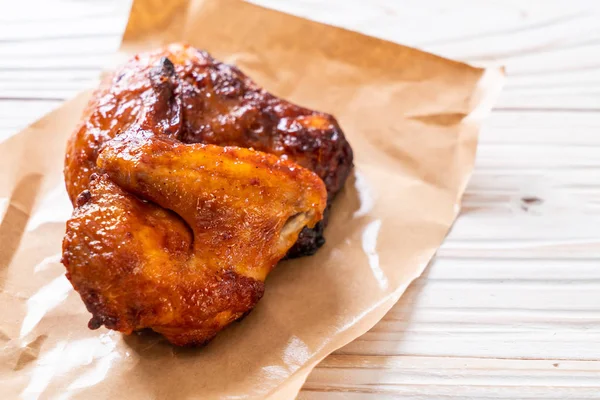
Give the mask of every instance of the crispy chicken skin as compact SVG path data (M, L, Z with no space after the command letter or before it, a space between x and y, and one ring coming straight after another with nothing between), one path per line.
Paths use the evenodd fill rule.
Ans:
M251 310L263 295L265 277L295 242L301 229L306 225L312 227L322 218L327 196L324 184L316 174L293 163L265 153L243 148L183 143L171 138L140 131L117 136L98 156L98 166L105 173L90 177L89 190L85 190L78 196L73 217L67 222L67 231L63 244L63 262L67 269L67 276L93 316L89 323L91 329L102 325L126 333L145 328L159 332L176 345L204 344L225 326Z
M83 122L68 143L65 165L65 175L69 196L74 203L79 194L88 188L91 174L103 172L96 162L98 156L111 139L130 128L149 108L170 116L151 127L153 131L176 139L184 143L200 143L249 148L273 154L292 161L315 172L324 182L327 189L329 205L343 185L352 167L353 156L351 148L335 119L330 115L300 107L274 96L258 86L234 66L218 62L207 53L186 45L174 44L157 51L136 56L104 81L93 96L84 114ZM328 215L327 208L324 219L312 229L307 228L302 231L297 242L288 253L289 257L313 254L323 243L323 230Z

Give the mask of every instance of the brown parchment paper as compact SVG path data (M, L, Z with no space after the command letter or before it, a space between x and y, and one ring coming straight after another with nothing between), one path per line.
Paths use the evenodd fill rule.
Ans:
M71 208L65 192L62 171L65 142L77 123L90 92L84 92L0 145L0 311L0 399L36 399L129 399L294 398L311 369L325 356L370 329L398 299L410 282L419 276L443 240L458 213L462 195L474 165L478 126L500 90L503 73L497 69L483 70L370 37L297 18L235 0L181 0L177 1L135 0L120 53L121 57L171 41L186 41L240 67L246 73L273 93L305 106L335 114L354 148L356 168L334 205L324 247L315 256L281 263L267 279L265 296L253 312L241 322L235 323L204 348L184 349L172 347L156 334L124 335L103 329L92 331L85 327L90 316L64 276L65 269L60 263L61 241Z

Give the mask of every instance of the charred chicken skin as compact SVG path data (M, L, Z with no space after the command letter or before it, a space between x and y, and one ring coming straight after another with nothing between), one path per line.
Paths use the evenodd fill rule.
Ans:
M185 143L199 143L249 148L273 154L292 161L316 173L326 184L329 205L342 187L352 167L353 157L352 150L336 120L330 115L303 108L276 97L262 89L235 67L216 61L207 53L186 45L174 44L154 52L138 55L104 80L88 105L81 125L68 143L65 165L65 175L68 192L72 202L87 188L92 174L102 172L96 162L99 154L111 139L128 129L148 107L147 102L158 112L169 112L171 116L152 128ZM302 231L297 242L288 253L288 258L312 254L324 243L323 229L327 221L328 207L323 220L312 229L307 228Z
M134 58L100 86L86 109L83 122L68 143L65 167L66 188L75 208L63 242L63 260L68 277L92 315L89 325L93 330L101 326L127 333L148 328L160 333L176 345L205 344L225 326L249 312L263 295L265 277L284 256L312 253L319 245L322 222L330 201L346 179L352 163L352 153L333 117L294 106L263 91L236 69L213 60L208 54L183 45L172 45L163 50Z

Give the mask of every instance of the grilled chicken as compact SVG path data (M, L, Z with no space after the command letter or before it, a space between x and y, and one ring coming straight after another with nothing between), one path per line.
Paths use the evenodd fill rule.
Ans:
M176 345L205 344L225 326L249 312L262 297L266 276L283 257L314 253L322 241L321 231L329 203L342 186L352 165L352 152L333 117L292 105L263 91L234 67L219 63L205 53L184 45L173 45L159 51L136 57L103 83L92 98L84 114L84 120L68 143L65 165L66 188L75 207L63 243L63 261L69 279L92 315L89 325L93 330L101 326L127 333L150 327Z

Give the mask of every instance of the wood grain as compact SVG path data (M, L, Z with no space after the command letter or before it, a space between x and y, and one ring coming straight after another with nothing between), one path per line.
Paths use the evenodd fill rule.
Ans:
M426 274L415 282L388 315L369 332L324 360L311 374L299 398L304 399L466 399L600 399L600 134L600 1L585 0L531 0L527 1L431 0L407 1L313 0L253 0L259 4L410 45L442 55L482 65L506 64L509 77L500 101L483 128L475 172L465 197L463 212ZM1 4L0 23L0 141L8 137L82 89L93 86L108 56L117 48L129 6L121 1L30 1Z

